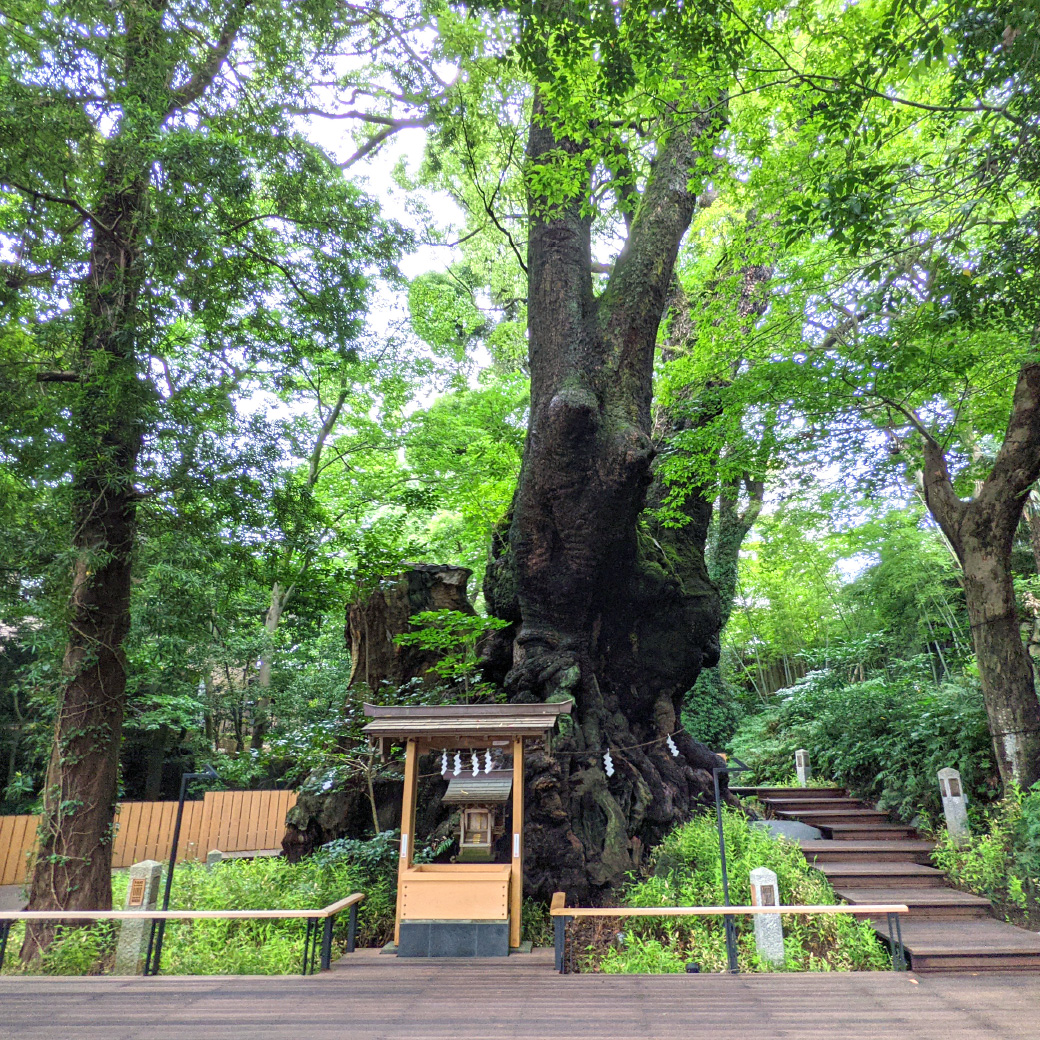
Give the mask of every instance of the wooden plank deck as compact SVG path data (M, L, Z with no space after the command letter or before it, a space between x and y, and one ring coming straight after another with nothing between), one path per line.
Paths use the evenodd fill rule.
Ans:
M555 975L549 951L485 961L402 961L370 950L340 960L329 973L313 977L147 978L0 978L0 1035L5 1040L281 1040L487 1040L500 1036L520 1040L903 1040L1036 1040L1040 977L1022 974L958 974L850 973L665 976Z

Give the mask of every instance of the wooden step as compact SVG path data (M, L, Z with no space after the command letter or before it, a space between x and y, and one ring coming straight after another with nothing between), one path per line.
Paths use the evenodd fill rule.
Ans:
M836 888L921 888L926 887L939 888L947 886L945 875L935 868L911 862L873 861L850 861L827 862L816 865L816 869L823 873Z
M833 786L825 787L779 787L731 786L730 790L739 797L756 797L760 799L772 797L801 798L845 797L847 793L845 788Z
M906 919L919 919L950 920L964 918L991 918L991 905L988 899L949 888L919 888L835 887L836 894L850 904L891 903L903 903L909 907L910 913Z
M854 810L870 808L867 804L858 799L846 797L837 797L825 799L806 799L772 798L761 799L762 803L775 812L786 811Z
M917 972L950 971L1027 971L1040 972L1040 935L992 918L968 918L950 921L919 919L904 914L901 924L904 945L909 955L912 969ZM872 924L881 937L887 939L887 921L873 920Z
M838 861L855 862L862 860L918 863L924 865L931 865L930 853L935 844L928 841L906 840L856 841L824 839L801 841L800 846L809 863L821 863Z
M916 839L917 835L913 829L902 825L890 824L835 824L818 825L827 837L837 840L867 841L902 840Z
M782 810L775 813L778 819L795 819L816 827L831 824L885 824L889 822L888 814L877 810L867 809L840 809L815 811L801 810Z

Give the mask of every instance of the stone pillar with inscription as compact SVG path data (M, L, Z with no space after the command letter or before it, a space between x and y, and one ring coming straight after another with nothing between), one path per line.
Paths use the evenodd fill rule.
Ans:
M804 749L800 749L795 752L795 759L797 778L800 786L806 787L811 777L811 769L809 752Z
M210 870L221 862L223 858L223 854L221 850L217 849L213 849L208 852L206 859L206 866L207 870Z
M959 772L952 768L945 768L938 771L938 778L948 833L956 845L966 845L972 838L966 811L966 800Z
M113 974L118 975L141 975L152 921L142 918L121 920ZM156 908L163 867L162 863L152 860L145 860L132 865L129 871L129 883L124 910L151 910Z
M785 957L782 925L779 914L755 914L754 919L754 928L757 952L762 959L773 966L783 966ZM764 866L750 871L752 906L780 906L777 874Z

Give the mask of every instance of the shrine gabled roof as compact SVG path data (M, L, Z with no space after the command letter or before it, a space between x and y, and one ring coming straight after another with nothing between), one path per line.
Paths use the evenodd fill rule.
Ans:
M418 738L434 740L484 740L502 737L542 736L552 729L559 715L571 713L572 701L547 703L471 705L421 705L389 706L364 704L365 713L372 719L362 730L370 736L397 739Z
M495 770L489 773L480 774L476 776L468 775L450 776L448 789L442 797L442 803L480 804L503 803L507 801L511 793L513 777L511 770Z

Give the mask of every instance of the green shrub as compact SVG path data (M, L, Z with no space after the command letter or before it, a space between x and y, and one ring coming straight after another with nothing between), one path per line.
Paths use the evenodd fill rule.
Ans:
M944 830L932 854L933 861L956 885L993 900L1002 911L1012 907L1022 912L1040 899L1040 783L1024 793L1012 786L1003 800L986 811L971 808L972 837L962 845L955 844Z
M685 695L682 710L682 721L684 729L696 740L715 750L726 749L736 731L742 716L742 709L738 700L738 689L724 679L719 668L702 670L692 689Z
M770 707L745 719L730 744L732 751L754 768L753 780L742 777L742 782L774 783L791 774L796 749L804 747L810 752L814 776L847 786L908 820L920 812L934 820L941 810L937 779L937 770L948 765L959 769L971 802L981 806L990 803L996 794L995 769L984 704L977 682L967 677L937 687L926 679L919 662L910 662L903 668L859 682L848 682L833 670L812 671L794 686L778 693Z
M716 917L620 918L623 939L586 951L585 966L608 973L681 972L688 961L699 962L702 971L724 971L727 964L723 920ZM721 905L723 901L721 869L715 820L709 817L699 817L673 831L651 857L653 876L631 883L620 902L626 906L676 906ZM751 827L742 814L727 810L724 819L730 898L733 905L750 904L750 870L763 865L777 872L781 903L836 905L835 893L823 875L810 867L796 844ZM887 969L891 962L869 926L846 914L821 916L784 916L785 962L782 971ZM738 962L742 971L776 970L756 956L752 918L737 916Z
M25 925L21 923L14 924L9 932L3 975L28 974L71 976L98 975L111 965L118 937L117 925L112 922L100 922L89 926L56 929L56 938L38 961L27 967L23 965L18 956L25 934Z
M170 905L172 909L294 909L323 907L357 890L366 893L358 914L358 945L381 945L392 935L396 898L396 832L386 832L367 842L335 841L295 865L280 857L226 860L210 871L203 864L181 863L176 870ZM162 974L281 974L300 971L305 923L300 919L169 921L166 926L162 957ZM33 973L83 975L106 970L115 942L115 926L101 923L95 927L71 929L54 942L41 961L27 967ZM348 915L345 911L334 919L333 946L334 957L345 947ZM124 906L128 874L113 875L113 905ZM20 946L24 925L13 929L8 947L12 955ZM4 974L24 971L16 955L7 957Z

